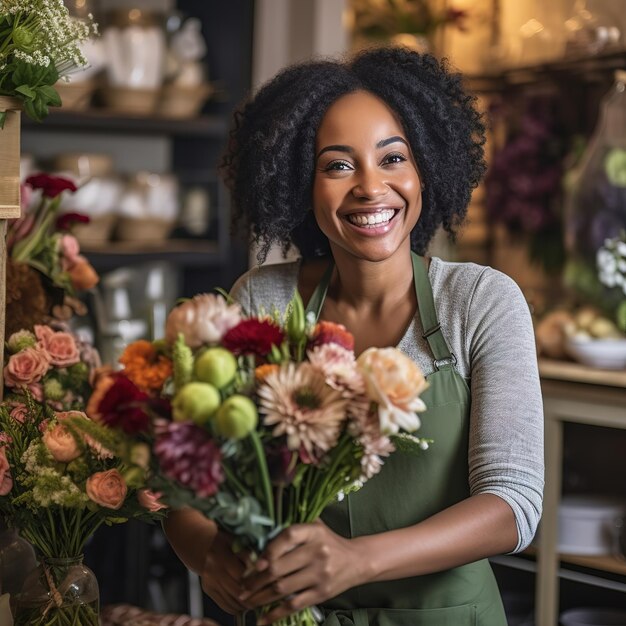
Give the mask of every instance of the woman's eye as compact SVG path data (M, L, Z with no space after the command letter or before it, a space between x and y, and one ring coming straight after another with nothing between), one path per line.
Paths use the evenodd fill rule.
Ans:
M403 154L399 153L394 153L386 156L383 160L383 164L392 164L401 163L407 160L407 159Z
M324 167L322 171L346 171L352 169L351 164L346 161L335 160L331 162Z

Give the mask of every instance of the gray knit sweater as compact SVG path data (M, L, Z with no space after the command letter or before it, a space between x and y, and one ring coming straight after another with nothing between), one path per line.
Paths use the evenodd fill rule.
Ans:
M491 268L469 263L450 263L434 257L430 265L429 275L439 322L450 349L457 356L459 372L471 382L471 406L469 449L469 485L472 494L489 493L498 495L510 505L515 515L519 537L515 552L523 550L532 540L541 514L544 473L543 456L543 412L532 324L527 304L519 288L508 276ZM247 312L255 315L263 306L267 311L274 305L283 311L295 292L300 262L255 267L236 282L231 293ZM398 347L418 364L426 374L433 372L433 358L427 343L423 338L421 321L416 314Z

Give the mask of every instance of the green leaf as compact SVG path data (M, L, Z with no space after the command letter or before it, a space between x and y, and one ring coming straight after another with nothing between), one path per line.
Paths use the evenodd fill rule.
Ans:
M39 116L32 100L26 100L24 103L24 109L27 115L36 121L41 122L43 118Z
M23 84L15 88L16 92L21 94L30 100L34 100L37 96L37 92L25 84Z
M1 111L0 114L0 130L4 128L5 120L6 122L7 112L5 111Z
M37 90L45 99L46 103L50 106L61 106L62 104L61 98L55 88L49 85L45 85L38 88Z

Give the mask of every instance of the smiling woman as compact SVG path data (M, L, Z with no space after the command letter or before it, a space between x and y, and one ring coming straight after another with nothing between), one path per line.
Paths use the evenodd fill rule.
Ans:
M232 554L232 539L189 510L171 513L165 529L180 558L202 577L204 590L230 613L272 605L259 624L276 622L304 607L317 605L323 610L325 626L503 625L507 622L487 556L524 549L530 543L540 517L543 485L542 406L530 314L521 292L509 278L490 268L422 256L439 225L452 234L465 216L471 192L483 175L484 126L459 78L431 56L394 48L368 51L347 62L311 62L289 68L266 85L237 113L223 169L234 200L235 216L247 224L264 260L270 245L297 246L302 256L297 262L255 268L239 279L230 294L250 313L286 308L296 290L307 304L308 317L343 324L353 336L356 355L371 347L397 346L428 375L420 435L435 441L428 454L416 457L397 451L387 458L381 472L358 491L329 506L316 523L291 526L274 539L254 565Z

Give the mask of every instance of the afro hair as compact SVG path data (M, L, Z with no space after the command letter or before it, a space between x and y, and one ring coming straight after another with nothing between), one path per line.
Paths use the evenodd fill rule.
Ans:
M424 254L432 237L440 225L452 236L465 217L472 191L479 183L485 171L484 153L485 127L475 107L475 97L464 91L461 75L448 71L446 62L402 48L380 48L363 52L347 62L331 61L312 61L287 68L266 84L235 113L229 144L220 169L231 192L234 224L243 222L260 246L259 260L264 260L271 246L277 244L285 251L294 243L304 258L328 255L330 251L328 240L319 228L310 209L315 171L315 147L316 133L327 110L338 98L361 89L377 96L393 110L403 126L424 185L422 213L411 235L411 248L419 254Z

